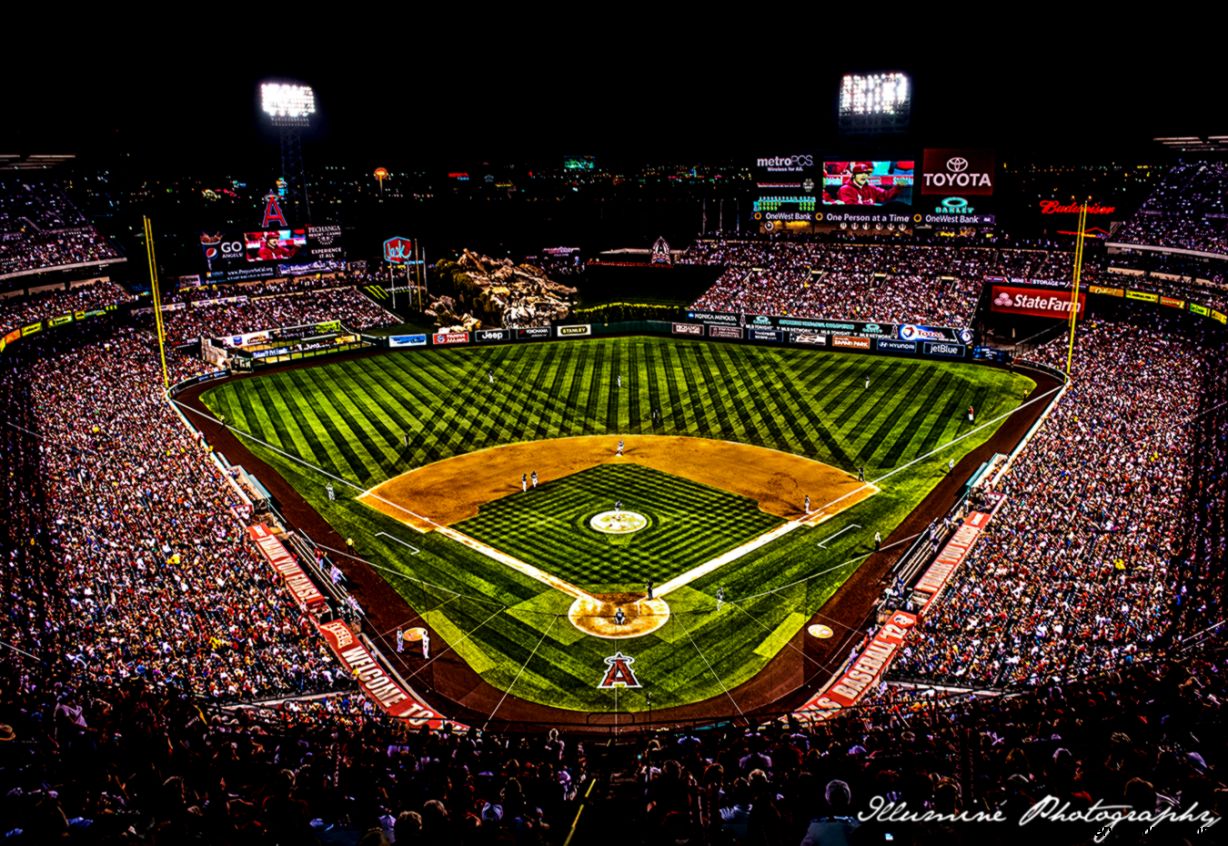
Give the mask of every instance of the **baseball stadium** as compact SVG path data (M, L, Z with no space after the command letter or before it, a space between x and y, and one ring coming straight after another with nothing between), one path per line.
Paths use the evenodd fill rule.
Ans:
M32 110L0 160L0 394L5 414L0 640L0 833L12 844L725 844L1213 842L1228 801L1223 565L1228 555L1227 160L1212 116L1171 102L1136 127L1105 93L1102 150L1042 147L1048 136L952 118L972 90L939 67L823 70L833 105L808 144L734 132L699 163L597 111L543 143L509 115L503 132L406 147L378 120L375 87L306 67L300 80L237 67L208 82L236 99L211 119L260 135L247 151L195 138L185 113L179 154L140 137L142 110L84 113L116 130L110 141L74 141L62 118ZM725 126L697 102L693 114L660 117L681 138ZM1025 104L1035 86L1002 81Z

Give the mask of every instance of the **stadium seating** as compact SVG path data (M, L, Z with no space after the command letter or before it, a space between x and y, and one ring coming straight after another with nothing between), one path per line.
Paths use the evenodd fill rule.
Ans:
M1219 161L1180 162L1172 167L1126 225L1112 238L1115 242L1163 247L1228 255L1228 165Z
M0 177L0 275L94 262L118 258L119 254L84 216L55 182L45 178L24 174Z
M895 244L834 244L817 242L731 241L700 241L687 252L686 263L724 265L723 276L692 304L694 309L762 314L956 326L969 325L985 276L1037 279L1069 279L1073 259L1070 252L969 247L960 248ZM1096 273L1086 267L1084 280L1091 281Z

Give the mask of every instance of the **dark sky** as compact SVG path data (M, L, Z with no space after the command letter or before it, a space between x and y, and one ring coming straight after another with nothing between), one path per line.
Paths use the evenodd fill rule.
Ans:
M649 26L632 38L598 38L592 33L543 32L525 40L456 32L410 31L396 43L370 28L329 43L281 43L277 49L255 49L237 32L188 47L158 41L147 51L112 41L106 55L48 65L31 74L22 59L4 58L5 86L0 91L0 152L69 152L107 160L124 151L150 169L240 169L267 158L275 142L257 114L256 85L262 77L292 78L314 85L322 115L305 148L313 163L347 160L361 165L436 166L485 159L497 162L553 162L566 153L593 153L608 162L707 160L848 147L835 133L834 100L841 71L901 69L914 74L914 131L899 141L901 155L928 145L992 145L1002 153L1100 155L1143 148L1154 134L1228 131L1219 72L1203 70L1202 50L1174 48L1175 57L1098 39L1088 58L1045 35L999 44L968 34L935 43L906 55L875 35L874 48L849 50L855 61L838 58L824 45L844 39L835 28L814 42L783 27L769 35L741 40L726 32L719 43L686 30L654 32Z

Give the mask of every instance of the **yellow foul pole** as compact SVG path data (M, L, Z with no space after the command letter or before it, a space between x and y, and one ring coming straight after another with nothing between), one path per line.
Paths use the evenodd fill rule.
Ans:
M1080 208L1076 238L1076 246L1074 260L1072 295L1071 307L1069 313L1069 322L1070 332L1066 375L1069 380L1072 367L1075 333L1078 315L1079 292L1081 279L1081 270L1083 259L1086 223L1088 206L1085 199Z
M148 216L143 217L144 234L150 273L151 290L153 299L156 332L159 348L164 386L164 390L169 389L169 378L166 364L165 349L165 336L162 315L160 292L156 264L154 243L151 222Z

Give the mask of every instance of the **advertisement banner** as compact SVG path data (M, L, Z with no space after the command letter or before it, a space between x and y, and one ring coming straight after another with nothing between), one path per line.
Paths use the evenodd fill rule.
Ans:
M575 324L571 325L559 325L556 330L558 337L574 337L587 336L591 335L591 324Z
M349 674L357 678L365 694L391 716L405 719L415 727L426 727L436 730L443 728L446 722L455 728L465 728L448 720L421 701L395 681L379 662L376 657L343 621L338 620L317 626L327 643Z
M264 524L258 523L250 526L248 530L249 536L256 545L265 559L276 572L281 575L286 586L300 607L313 612L326 610L325 599L307 574L277 536L270 532Z
M1126 290L1126 299L1153 303L1157 303L1159 299L1158 295L1154 293L1134 290Z
M21 329L21 336L24 337L34 334L42 330L43 326L42 322L38 322L23 326Z
M473 333L475 342L486 343L504 341L510 339L510 331L503 329L480 329Z
M1184 308L1185 303L1184 299L1176 298L1161 295L1160 300L1161 305L1180 309Z
M1212 310L1211 317L1222 324L1225 324L1228 320L1228 316L1224 313L1217 310Z
M1072 306L1072 291L1043 291L1038 289L1022 288L1014 286L994 285L991 292L991 311L1002 313L1058 319L1067 319ZM1077 307L1080 318L1084 314L1086 302L1085 294L1080 293Z
M886 338L877 338L875 341L875 349L881 352L903 353L907 353L911 354L916 352L917 346L916 342L910 341L903 341Z
M5 343L11 344L22 337L22 331L19 329L14 329L4 336Z
M1210 309L1206 306L1193 302L1189 302L1189 310L1193 313L1203 316L1210 316Z
M944 148L928 148L924 150L921 186L921 195L993 196L994 191L995 159L993 153L988 151Z
M957 357L964 357L967 348L963 345L943 342L925 342L924 347L924 354L928 356Z
M729 313L702 311L688 311L687 316L688 320L692 320L711 325L712 324L731 326L740 326L742 322L740 315L733 313Z
M252 332L220 338L221 342L224 346L231 347L242 347L269 342L272 338L271 330Z
M427 346L427 335L423 334L413 334L411 335L396 335L388 337L390 348Z
M747 340L763 342L780 342L782 333L773 329L747 328L746 333Z
M1096 285L1089 285L1088 289L1090 293L1100 295L1107 295L1121 298L1125 296L1125 292L1123 288L1117 287L1112 287Z
M831 338L831 346L834 348L839 348L863 350L871 350L871 340L869 337L834 335Z
M899 327L898 334L899 340L912 341L947 341L965 344L971 344L975 336L974 330L967 328L935 327L911 324L904 324Z
M708 325L708 336L711 338L730 339L741 340L743 337L743 328L736 326L714 325Z
M465 344L469 343L470 336L468 332L437 332L432 335L432 343L435 345L450 345Z
M796 344L802 344L816 346L826 346L827 342L827 336L822 334L818 334L811 332L791 332L788 336L788 342Z
M972 511L965 520L962 525L954 534L916 584L916 589L931 595L926 602L925 609L931 604L945 586L954 572L969 555L977 540L984 531L992 515L990 512Z
M521 340L540 339L546 339L550 337L551 333L550 327L525 327L516 329L516 338Z
M48 325L52 327L60 326L72 322L74 318L73 314L69 313L48 319Z
M879 680L889 667L902 647L909 632L917 623L917 616L904 611L894 611L847 668L838 676L832 679L818 694L801 706L797 713L799 717L823 718L843 708L852 707Z
M338 333L342 331L342 326L340 320L331 320L315 324L315 331L319 334Z
M676 335L697 336L703 337L704 329L702 324L685 323L672 323L672 333Z
M894 324L860 321L846 321L821 318L802 318L786 316L746 315L746 325L750 326L794 331L799 330L806 330L826 334L832 334L876 336L893 336L897 328Z

